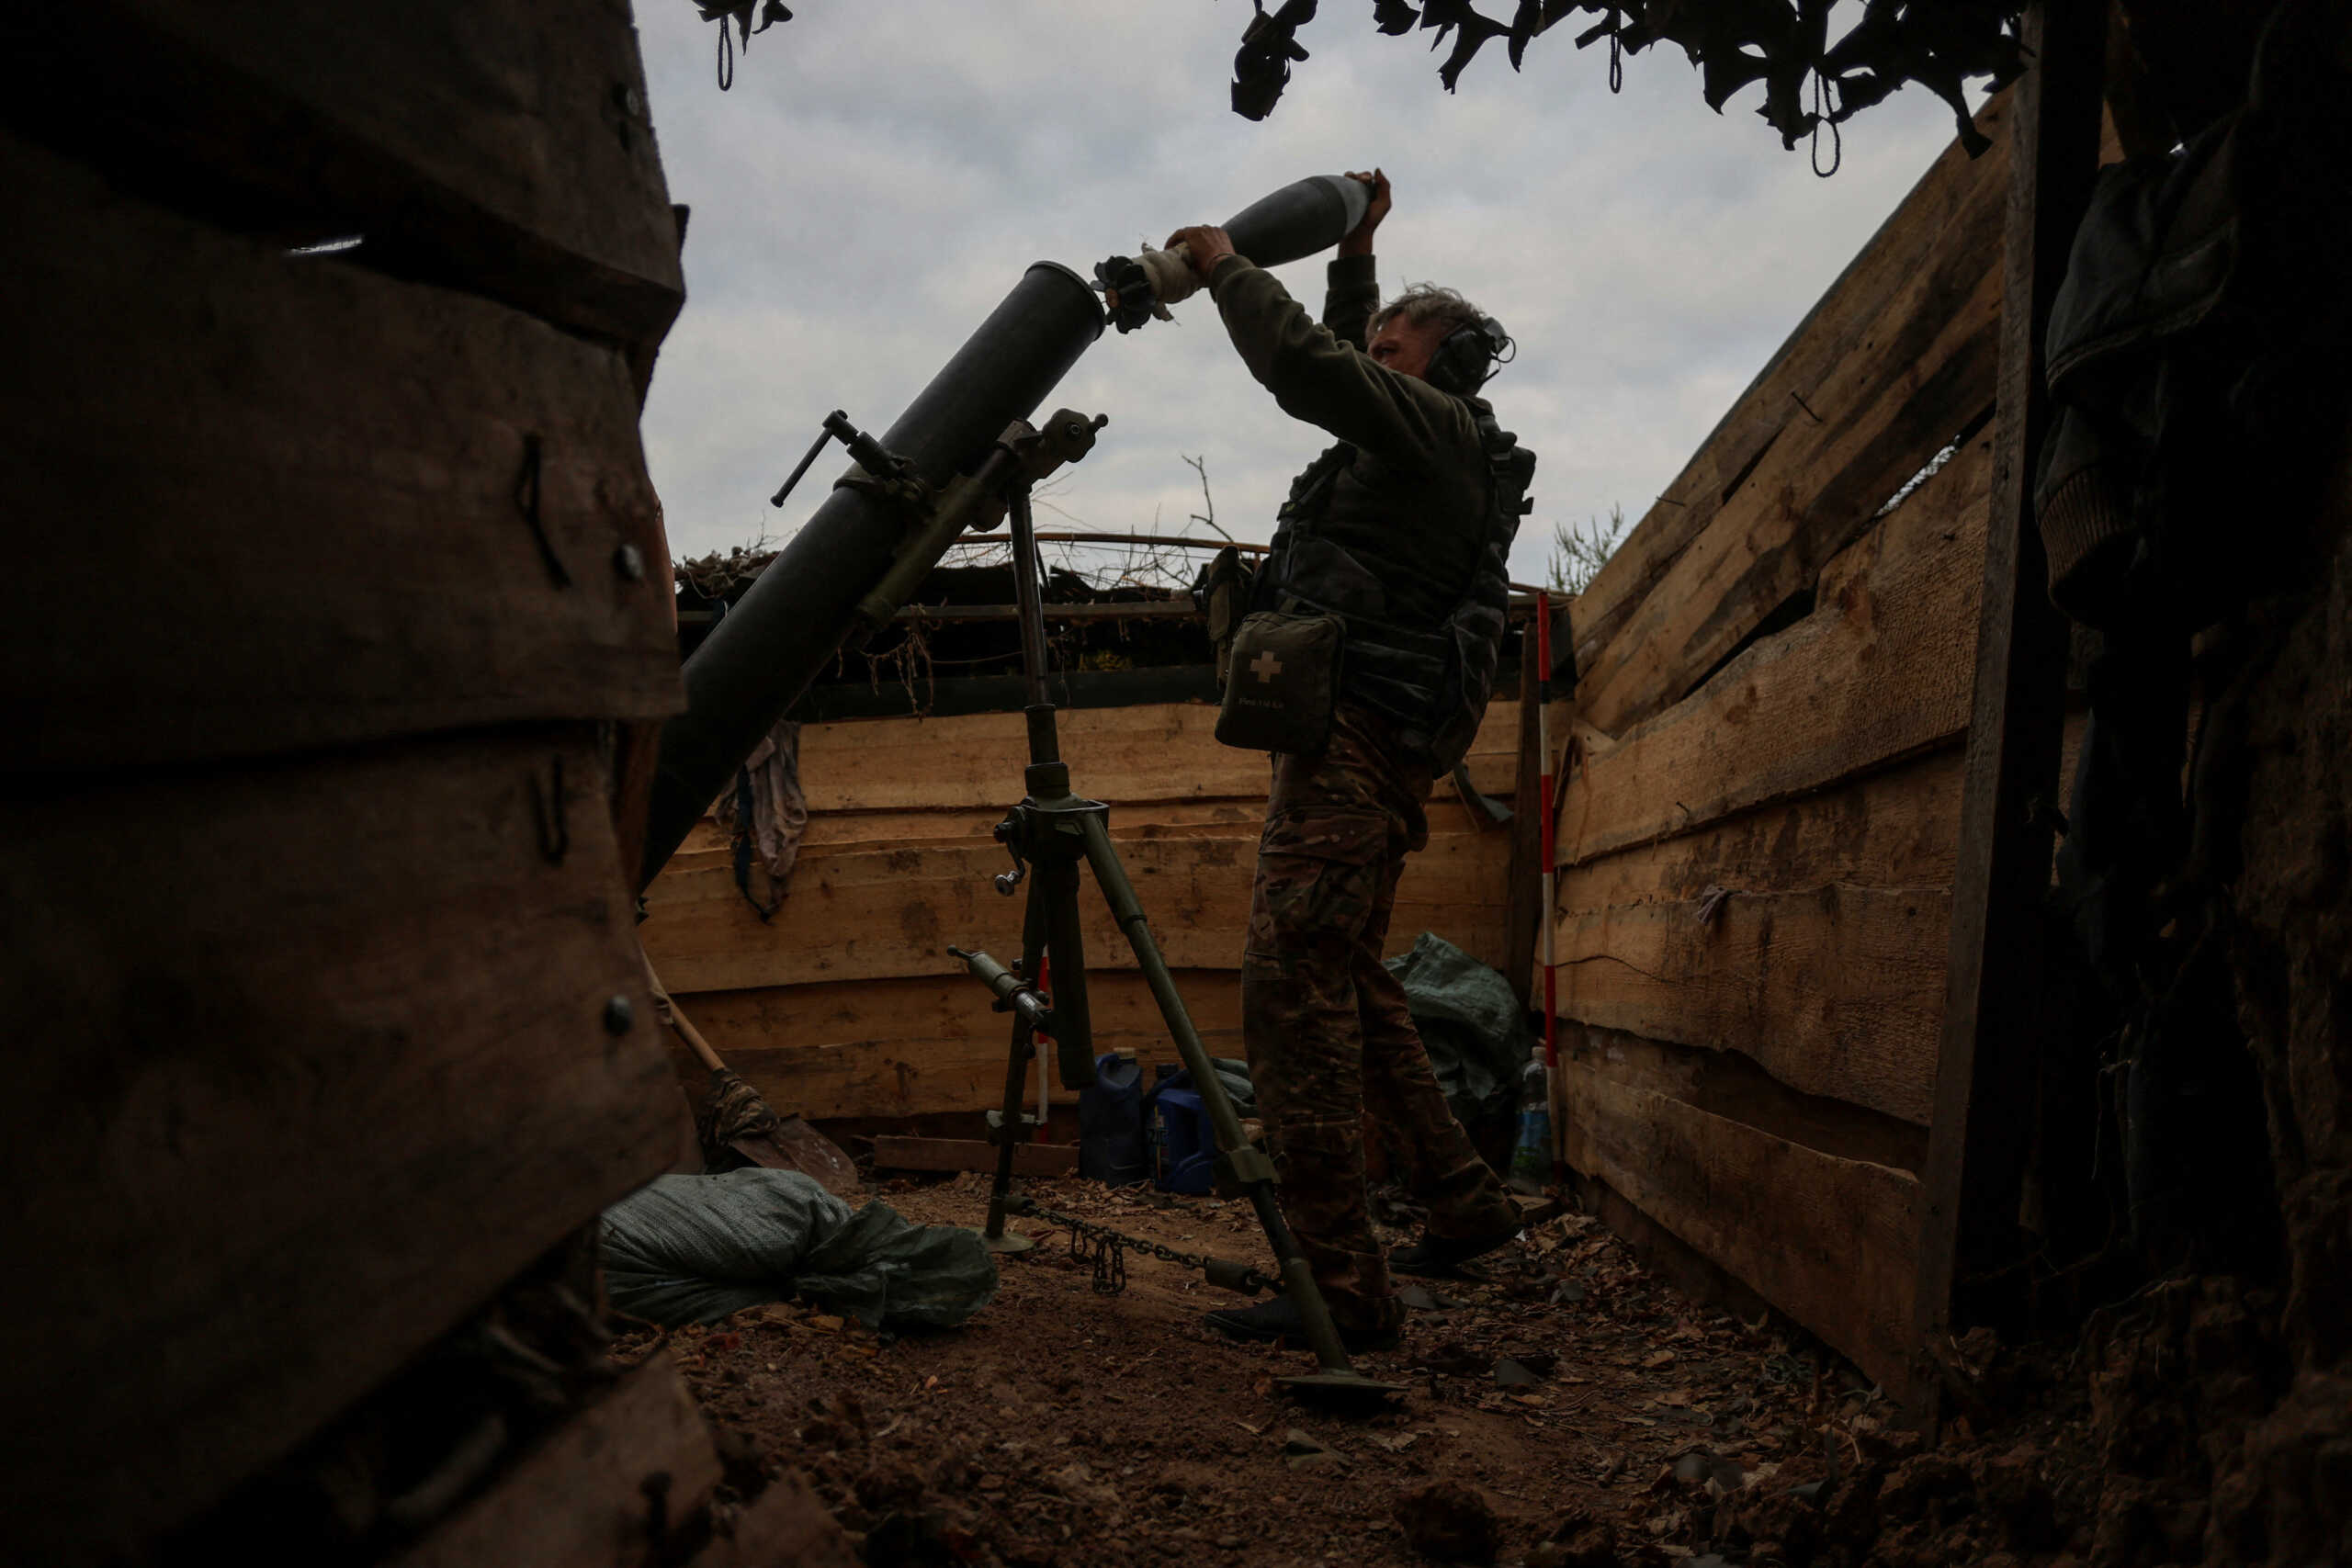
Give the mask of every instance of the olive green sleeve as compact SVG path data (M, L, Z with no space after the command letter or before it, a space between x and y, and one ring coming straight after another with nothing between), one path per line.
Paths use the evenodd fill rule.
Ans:
M1322 321L1339 342L1361 348L1369 347L1367 329L1380 300L1374 256L1369 255L1337 257L1327 266L1327 288Z
M1475 419L1466 404L1419 379L1389 370L1313 319L1272 274L1236 255L1218 263L1211 282L1223 322L1252 377L1270 390L1284 411L1407 470L1427 471L1466 443L1476 446Z

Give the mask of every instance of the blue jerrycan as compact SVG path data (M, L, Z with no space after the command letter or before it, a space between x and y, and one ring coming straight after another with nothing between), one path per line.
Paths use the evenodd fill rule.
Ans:
M1147 1098L1146 1121L1151 1135L1154 1179L1160 1190L1204 1196L1213 1190L1217 1146L1204 1101L1188 1070L1165 1071Z

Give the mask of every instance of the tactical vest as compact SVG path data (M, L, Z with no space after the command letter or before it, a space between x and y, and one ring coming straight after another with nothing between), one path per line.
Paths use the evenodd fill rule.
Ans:
M1340 616L1347 626L1340 694L1392 720L1408 746L1428 757L1434 774L1445 774L1465 753L1492 693L1508 605L1508 552L1526 511L1535 457L1498 426L1486 400L1468 396L1486 462L1482 483L1459 485L1461 503L1426 508L1380 459L1345 442L1326 450L1295 481L1251 594L1252 609L1309 609Z

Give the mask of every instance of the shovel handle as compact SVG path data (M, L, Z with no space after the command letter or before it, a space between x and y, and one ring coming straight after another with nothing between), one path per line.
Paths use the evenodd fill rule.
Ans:
M724 1062L706 1039L679 1009L662 985L648 955L645 961L647 979L663 1018L683 1040L707 1070L716 1073L727 1070Z
M673 1026L704 1066L713 1073L727 1070L724 1062L700 1032L673 1004L671 1020Z

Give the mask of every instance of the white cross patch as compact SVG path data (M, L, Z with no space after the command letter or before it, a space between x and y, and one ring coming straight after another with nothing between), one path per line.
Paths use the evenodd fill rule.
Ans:
M1249 668L1261 683L1270 682L1283 668L1283 663L1269 650L1263 650L1250 663Z

